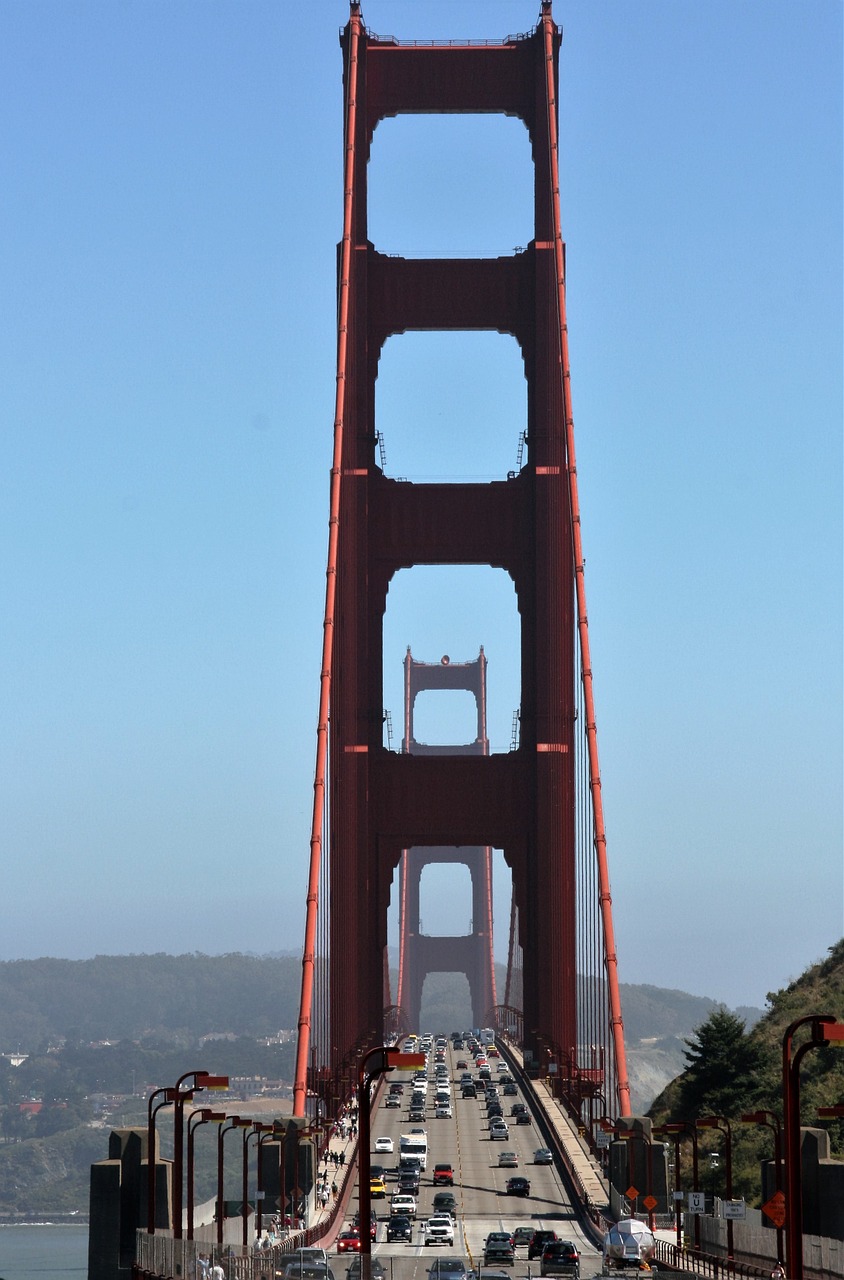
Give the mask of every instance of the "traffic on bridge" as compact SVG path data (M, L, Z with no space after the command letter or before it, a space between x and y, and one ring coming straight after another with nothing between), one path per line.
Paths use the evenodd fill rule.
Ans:
M498 1049L467 1034L407 1039L405 1048L426 1053L427 1065L415 1073L389 1073L377 1093L372 1110L370 1168L372 1275L417 1275L431 1270L432 1280L457 1280L467 1272L514 1275L588 1277L601 1271L601 1257L571 1201L553 1151L546 1144L542 1121ZM353 1277L360 1272L359 1194L354 1186L328 1265L336 1280L348 1269ZM303 1262L292 1258L285 1270L285 1280L298 1276ZM317 1264L312 1263L309 1280L332 1280Z

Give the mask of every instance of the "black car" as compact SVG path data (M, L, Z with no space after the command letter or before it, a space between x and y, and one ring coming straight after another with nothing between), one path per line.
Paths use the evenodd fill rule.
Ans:
M518 1092L516 1084L511 1082L505 1082L502 1089L503 1096L517 1096Z
M412 1220L408 1217L403 1215L395 1215L388 1221L386 1238L388 1242L394 1242L401 1241L412 1242L413 1226Z
M530 1195L530 1182L525 1176L515 1176L508 1179L506 1185L506 1191L508 1195L517 1195L526 1197Z
M403 1194L417 1195L419 1190L420 1182L420 1177L418 1171L407 1171L400 1174L398 1180L398 1191Z
M518 1113L516 1117L515 1117L517 1125L528 1125L532 1123L532 1118L528 1111Z
M509 1232L492 1232L487 1237L484 1247L483 1264L487 1265L493 1262L503 1263L511 1265L515 1263L515 1250L512 1237Z
M496 1102L490 1104L487 1109L487 1118L502 1117L503 1113L501 1105Z
M528 1110L524 1102L517 1102L512 1104L510 1113L512 1116L516 1116Z
M453 1216L456 1212L456 1198L452 1192L437 1192L433 1198L433 1213L447 1213Z
M386 1273L383 1263L378 1258L373 1256L370 1261L370 1275L373 1280L384 1280ZM361 1259L359 1253L353 1257L350 1265L347 1269L346 1274L352 1280L360 1280L361 1274Z
M540 1272L542 1276L561 1275L571 1277L575 1280L579 1280L580 1270L580 1257L576 1246L570 1241L557 1240L546 1244L541 1256Z
M552 1230L535 1230L528 1248L528 1260L532 1260L541 1256L546 1245L557 1240L556 1233Z

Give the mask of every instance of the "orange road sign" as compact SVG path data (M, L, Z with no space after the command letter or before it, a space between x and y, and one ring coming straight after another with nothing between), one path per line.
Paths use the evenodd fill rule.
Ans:
M785 1198L783 1192L777 1191L762 1207L762 1212L766 1214L772 1221L776 1227L783 1227L786 1218L785 1203Z

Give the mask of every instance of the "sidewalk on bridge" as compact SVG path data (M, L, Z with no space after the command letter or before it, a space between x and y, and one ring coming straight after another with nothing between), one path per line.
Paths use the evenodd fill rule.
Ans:
M554 1097L546 1079L537 1079L530 1082L542 1103L544 1113L571 1167L575 1172L592 1206L605 1216L609 1216L610 1210L609 1185L594 1157L572 1121ZM520 1068L524 1070L524 1059L521 1051L515 1044L507 1042L507 1053L513 1056Z
M337 1203L341 1205L341 1213L337 1215L333 1230L323 1243L333 1242L334 1237L342 1227L343 1219L348 1211L347 1203L355 1183L358 1139L356 1126L353 1137L350 1122L346 1116L345 1129L334 1125L328 1144L324 1150L318 1171L319 1176L311 1193L309 1208L308 1223L310 1227L317 1228L328 1223ZM329 1192L333 1182L338 1186L338 1198L330 1194L327 1203L323 1206L318 1192L326 1172ZM344 1163L338 1167L331 1162L330 1156L342 1156Z

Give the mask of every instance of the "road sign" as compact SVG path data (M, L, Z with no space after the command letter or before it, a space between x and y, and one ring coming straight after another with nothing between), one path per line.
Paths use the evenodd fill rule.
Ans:
M702 1191L688 1191L688 1202L687 1211L691 1214L701 1214L705 1213L705 1193Z
M762 1206L762 1211L769 1217L776 1227L780 1228L784 1226L786 1218L785 1205L785 1198L782 1191L776 1191L769 1201Z
M722 1203L722 1214L725 1219L734 1220L744 1220L746 1217L746 1207L745 1202L742 1198L741 1200L724 1200Z
M651 1195L647 1195L643 1201L643 1205L649 1212L655 1209L658 1203L657 1199Z
M633 1200L637 1199L640 1194L638 1188L631 1184L628 1188L625 1194L627 1198Z
M596 1137L596 1146L599 1148L608 1148L611 1144L611 1135L603 1130L598 1130Z

